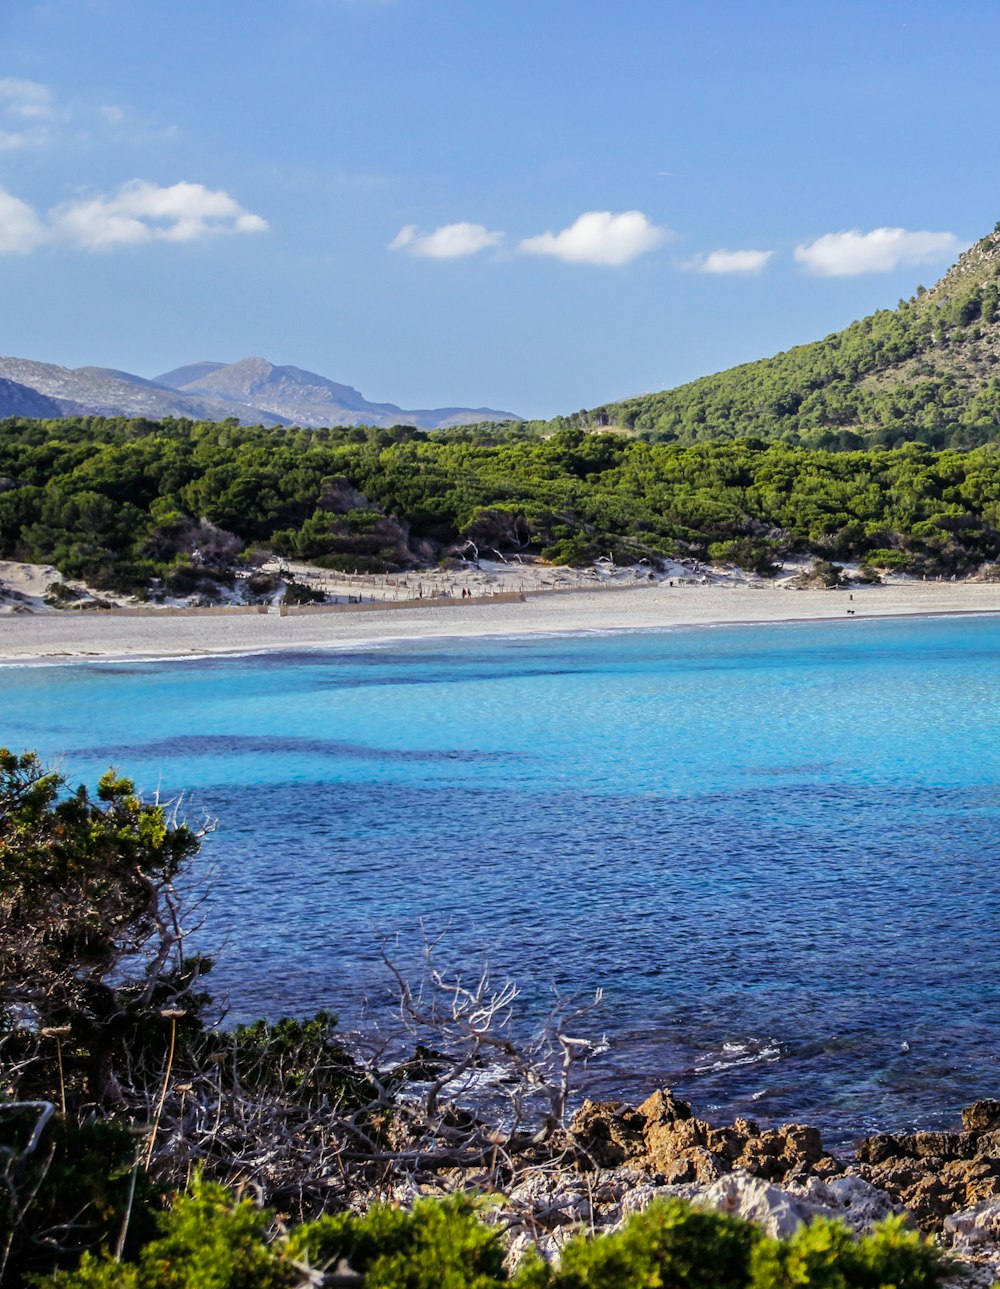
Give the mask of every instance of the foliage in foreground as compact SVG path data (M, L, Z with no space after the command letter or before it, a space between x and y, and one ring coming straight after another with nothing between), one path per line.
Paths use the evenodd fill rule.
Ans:
M200 838L159 804L142 803L129 781L109 772L93 795L44 770L36 756L0 750L0 1282L20 1286L30 1274L75 1268L82 1254L108 1246L130 1258L144 1245L166 1194L184 1188L195 1171L208 1183L251 1187L258 1201L299 1222L385 1194L390 1183L431 1179L445 1169L476 1177L483 1188L494 1189L564 1127L574 1065L585 1046L575 1036L575 1022L587 1009L554 1012L528 1036L511 1031L516 985L493 986L487 971L469 981L444 975L426 960L427 980L414 989L386 957L399 989L400 1017L396 1030L354 1037L350 1051L338 1038L332 1013L221 1029L202 981L209 963L186 952L185 868ZM504 1090L504 1109L479 1113L474 1087L487 1052ZM413 1060L400 1060L416 1041Z
M843 1225L820 1220L784 1240L768 1239L747 1222L689 1206L679 1199L657 1201L614 1233L591 1238L579 1233L565 1247L557 1269L532 1253L511 1277L504 1268L504 1246L495 1228L482 1221L483 1203L467 1196L417 1201L412 1212L378 1205L361 1217L344 1214L323 1218L270 1238L273 1216L233 1197L219 1186L199 1181L160 1218L160 1236L145 1245L135 1262L117 1263L109 1256L85 1256L78 1270L40 1279L35 1284L57 1289L291 1289L332 1271L341 1284L355 1283L364 1289L490 1289L511 1284L522 1289L794 1289L933 1289L942 1279L945 1263L923 1238L892 1219L856 1243Z
M0 1283L68 1289L279 1289L326 1283L378 1289L667 1289L785 1289L808 1285L829 1289L930 1289L940 1281L942 1262L918 1235L890 1222L858 1244L837 1224L818 1222L785 1241L768 1240L747 1223L672 1201L658 1203L611 1235L571 1240L557 1269L530 1254L511 1277L495 1212L504 1169L511 1178L517 1146L450 1101L491 1042L492 1060L509 1048L513 1106L520 1106L527 1088L546 1092L548 1132L562 1124L574 1039L557 1028L552 1049L518 1047L489 1029L509 1011L510 989L491 999L485 979L471 987L439 979L440 1014L399 979L402 1001L417 1019L424 1013L450 1055L424 1051L437 1065L424 1098L394 1096L399 1071L387 1075L377 1052L365 1064L344 1051L332 1036L333 1016L255 1024L223 1035L205 1021L209 1000L198 985L205 964L184 954L184 906L175 882L198 845L198 836L134 794L131 782L109 773L93 796L44 771L36 757L0 750ZM478 1176L491 1197L417 1201L411 1213L376 1204L361 1218L346 1211L349 1200L383 1193L391 1177L420 1178L420 1167ZM234 1195L236 1185L253 1191L257 1205ZM521 1144L546 1140L538 1130ZM500 1222L526 1221L509 1211Z
M209 997L200 986L209 962L185 953L184 900L175 883L199 847L199 836L158 804L143 803L130 781L108 772L92 795L83 786L71 792L60 774L46 772L37 756L0 749L0 1283L33 1271L74 1264L82 1252L123 1235L133 1242L149 1234L149 1217L192 1168L191 1151L224 1179L235 1174L232 1160L266 1144L269 1133L301 1124L318 1102L347 1114L365 1093L365 1080L335 1039L333 1015L218 1031L209 1021ZM279 1195L285 1177L272 1168L267 1195L291 1203L292 1194ZM215 1101L197 1098L207 1085Z

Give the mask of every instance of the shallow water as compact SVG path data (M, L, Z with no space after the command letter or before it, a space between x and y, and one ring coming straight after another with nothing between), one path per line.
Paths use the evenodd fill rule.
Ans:
M163 662L0 668L0 742L60 758L71 780L90 780L113 763L148 791L187 792L187 811L218 818L198 869L207 886L199 945L220 951L214 987L230 991L234 1016L303 1012L330 1005L349 1023L392 998L379 947L385 935L399 935L398 957L411 961L425 932L445 931L440 960L469 973L485 960L520 981L525 1024L548 1010L554 989L580 997L603 986L606 1001L586 1025L610 1042L586 1074L593 1092L636 1097L665 1082L712 1116L815 1122L838 1144L877 1128L951 1124L961 1104L1000 1091L1000 745L1000 621L972 617L720 628L393 645L389 648Z

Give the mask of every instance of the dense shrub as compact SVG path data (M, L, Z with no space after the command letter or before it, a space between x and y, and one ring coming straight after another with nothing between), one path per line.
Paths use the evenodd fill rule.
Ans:
M565 1248L558 1271L544 1271L536 1266L525 1271L526 1289L545 1286L557 1289L650 1289L667 1285L685 1289L743 1289L748 1285L751 1254L759 1232L746 1222L693 1208L679 1199L656 1202L644 1212L633 1216L620 1231L594 1239L576 1238Z
M136 1137L124 1125L101 1122L78 1124L58 1115L45 1128L35 1151L24 1153L42 1108L19 1108L0 1101L0 1283L18 1285L27 1274L47 1271L62 1262L73 1265L83 1249L117 1244L130 1206L133 1216L125 1248L132 1252L154 1233L149 1214L161 1201L160 1187L148 1175L136 1171Z
M901 1218L890 1218L863 1240L855 1242L845 1226L822 1219L800 1229L788 1240L762 1240L754 1248L751 1265L753 1289L796 1289L799 1285L817 1289L930 1289L941 1282L944 1264L941 1259L916 1232L907 1228Z
M504 1247L496 1229L481 1221L482 1202L464 1196L418 1200L410 1212L378 1205L361 1217L346 1214L324 1217L271 1240L272 1215L235 1200L221 1188L199 1181L160 1218L161 1234L145 1246L135 1262L120 1263L87 1254L76 1272L61 1272L37 1282L51 1289L283 1289L331 1271L347 1283L352 1272L365 1289L572 1289L854 1289L933 1289L941 1283L947 1264L923 1238L893 1218L859 1242L840 1224L819 1220L785 1240L768 1239L746 1221L695 1208L678 1199L658 1201L610 1235L574 1237L564 1248L558 1268L530 1254L512 1277L504 1269Z
M907 571L914 563L913 555L904 551L891 549L877 549L867 553L864 557L863 564L868 567L896 571Z
M294 1268L267 1240L272 1217L246 1201L237 1201L218 1185L196 1180L189 1192L160 1217L161 1235L144 1246L136 1263L118 1263L109 1255L84 1255L77 1271L57 1273L37 1282L61 1289L289 1289L298 1279Z
M173 593L217 593L245 569L245 543L352 573L396 570L458 551L473 557L538 556L554 563L581 564L609 554L618 565L683 555L721 560L766 573L785 554L809 553L828 560L861 560L874 551L903 551L928 575L961 573L1000 557L1000 454L996 444L940 452L898 436L899 446L806 447L745 436L724 442L656 443L562 425L546 438L478 431L405 435L343 429L292 431L173 422L145 427L138 442L127 421L6 421L0 434L0 476L16 483L0 493L0 557L43 560L100 585L140 590L155 581ZM266 465L268 486L258 489Z
M314 1267L334 1267L342 1260L364 1277L365 1289L488 1289L508 1281L503 1269L504 1249L496 1234L476 1217L477 1204L470 1198L459 1196L444 1200L417 1200L411 1213L385 1206L375 1206L362 1219L345 1214L321 1218L294 1231L283 1251L285 1256Z

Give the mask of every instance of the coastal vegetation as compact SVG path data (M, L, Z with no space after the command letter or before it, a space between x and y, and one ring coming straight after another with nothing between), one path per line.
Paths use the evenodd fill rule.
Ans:
M937 284L823 339L686 385L544 422L487 423L426 430L413 426L296 428L178 419L76 417L0 420L0 558L47 563L98 588L149 595L215 594L266 552L349 572L390 572L460 556L535 557L558 564L585 564L602 555L624 564L684 557L725 562L766 574L787 554L936 576L963 575L1000 557L1000 226L970 248ZM243 589L264 599L270 587L260 578Z
M820 1220L782 1240L768 1238L745 1220L699 1210L679 1200L659 1201L629 1219L620 1231L591 1238L578 1234L565 1246L557 1268L530 1253L512 1274L504 1267L504 1245L496 1232L479 1219L485 1204L471 1197L416 1201L411 1211L376 1205L364 1215L332 1214L269 1239L274 1215L233 1198L222 1189L196 1182L189 1194L179 1196L160 1218L161 1233L140 1250L136 1263L84 1255L79 1269L36 1280L39 1289L172 1289L196 1285L222 1289L285 1289L318 1284L373 1289L634 1289L668 1285L688 1289L932 1289L943 1281L945 1264L932 1247L896 1219L855 1243L844 1226Z
M179 596L232 583L237 572L250 573L266 551L346 571L392 571L458 556L500 558L537 557L559 564L584 564L604 555L623 565L682 557L731 563L765 573L792 554L935 576L967 573L1000 558L1000 444L938 450L919 443L841 452L748 438L683 445L564 427L545 439L520 430L426 432L407 427L376 429L278 430L229 424L84 419L0 422L0 558L46 563L100 588ZM266 578L247 586L266 594Z
M843 450L917 442L940 448L968 448L997 440L1000 428L1000 225L971 247L939 282L928 290L920 286L913 297L856 322L826 338L665 391L622 400L568 418L569 423L591 428L612 425L655 440L685 443L753 436L816 448Z
M517 1046L502 1026L512 994L435 978L440 1006L400 981L403 1011L433 1028L442 1050L418 1049L411 1061L387 1067L385 1049L338 1041L332 1015L224 1029L204 985L211 963L184 952L190 899L183 891L200 837L163 804L140 801L129 781L109 772L92 794L45 770L34 755L0 750L0 1281L65 1289L259 1288L325 1284L383 1289L487 1289L511 1283L529 1289L675 1285L688 1289L722 1286L928 1289L942 1281L947 1263L924 1238L895 1218L856 1241L843 1226L821 1219L779 1240L744 1221L693 1207L675 1198L654 1203L609 1235L575 1234L554 1266L527 1245L515 1270L507 1261L505 1191L524 1172L594 1167L584 1148L563 1133L573 1041L558 1026L534 1046ZM492 1124L464 1100L486 1055L508 1062L513 1106L523 1097L524 1120ZM402 1180L411 1194L436 1175L440 1189L458 1184L460 1193L400 1205L382 1202ZM657 1093L657 1109L704 1133L685 1106Z

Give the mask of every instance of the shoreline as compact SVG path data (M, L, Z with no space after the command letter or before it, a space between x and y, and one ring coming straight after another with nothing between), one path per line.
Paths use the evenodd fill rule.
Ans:
M254 614L226 616L140 614L116 617L99 613L57 612L0 616L0 666L36 666L196 660L313 649L371 650L417 643L535 638L734 627L789 626L838 621L847 629L877 619L1000 615L1000 583L916 583L832 591L710 586L622 588L620 595L583 591L536 593L520 603L448 603L411 609L289 616ZM1000 1243L962 1243L962 1231L990 1216L995 1195L981 1178L981 1142L1000 1130L1000 1106L983 1100L959 1113L939 1112L949 1122L843 1132L780 1122L762 1106L760 1115L720 1120L709 1109L694 1118L689 1104L677 1115L673 1098L650 1084L650 1095L639 1105L596 1090L578 1115L592 1155L622 1143L622 1158L600 1157L605 1182L620 1169L623 1186L634 1187L633 1173L669 1179L669 1184L706 1192L714 1185L729 1196L767 1186L772 1204L816 1206L810 1214L849 1218L874 1206L904 1206L924 1231L941 1231L949 1248L990 1268L990 1282L1000 1266ZM947 1171L947 1192L940 1199L942 1166ZM564 1191L568 1184L562 1172L553 1175ZM598 1225L599 1213L591 1208L591 1223ZM947 1145L944 1166L936 1154ZM956 1215L955 1235L946 1224ZM844 1208L832 1207L842 1195Z
M844 590L794 590L764 586L624 587L617 595L585 590L529 593L523 602L448 603L420 607L280 617L266 614L204 616L194 613L109 615L68 611L0 616L0 665L137 660L161 661L320 648L371 648L452 638L477 639L703 627L776 625L838 620L859 623L877 618L1000 614L1000 583L909 583Z

